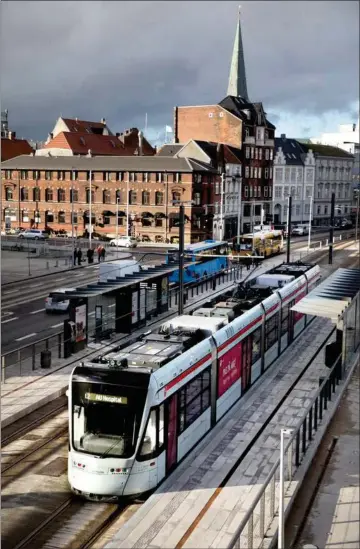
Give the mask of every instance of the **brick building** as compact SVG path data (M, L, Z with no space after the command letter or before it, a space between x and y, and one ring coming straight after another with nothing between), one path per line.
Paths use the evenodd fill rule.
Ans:
M2 224L9 218L13 227L34 227L56 230L64 229L70 234L73 226L76 234L81 236L89 225L90 186L93 231L113 237L117 234L116 219L118 223L118 235L126 234L126 215L128 207L132 234L154 241L176 242L178 238L178 206L173 206L173 201L183 201L185 205L185 239L187 243L200 241L212 237L213 191L219 179L216 169L204 162L187 158L176 158L156 156L126 157L46 157L29 155L16 158L3 163L2 168ZM209 204L206 211L202 204Z
M33 150L30 144L25 140L16 138L16 132L8 131L6 138L1 138L1 163L12 158L22 155L27 155L32 154Z

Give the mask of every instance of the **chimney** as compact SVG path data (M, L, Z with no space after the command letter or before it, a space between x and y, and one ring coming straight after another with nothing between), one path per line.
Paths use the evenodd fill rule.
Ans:
M173 123L174 129L174 139L173 137L174 143L178 143L178 107L176 107L178 106L174 107L174 125Z
M104 126L106 123L106 119L104 118L103 119L102 117L101 122Z
M138 132L138 138L139 146L138 144L139 150L139 156L143 156L143 133L140 129Z
M92 157L92 150L90 149L89 148L87 156L90 157Z
M281 138L282 140L286 140L286 134L281 134Z

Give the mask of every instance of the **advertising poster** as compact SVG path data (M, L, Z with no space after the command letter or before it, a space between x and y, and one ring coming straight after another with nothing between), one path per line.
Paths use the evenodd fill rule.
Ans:
M219 359L219 374L218 393L218 397L221 397L236 381L240 379L241 375L241 359L242 343L240 342L231 349L226 353Z
M76 336L76 342L80 342L86 340L86 306L85 304L77 307L76 306L75 313Z

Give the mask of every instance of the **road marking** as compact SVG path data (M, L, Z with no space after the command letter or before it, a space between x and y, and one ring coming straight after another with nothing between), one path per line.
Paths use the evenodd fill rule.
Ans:
M2 321L1 320L1 324L10 322L18 319L18 317L14 317L6 320Z
M9 295L12 294L17 293L19 292L18 288L17 290L6 291L2 292L4 296L5 295Z
M51 328L57 328L61 326L63 326L63 322L60 323L56 325L51 326Z
M43 283L38 283L36 284L32 284L28 287L33 288L38 287L43 285Z
M95 311L94 311L88 314L90 315L87 316L94 316L95 315Z
M15 341L21 341L23 340L34 336L38 334L36 333L30 333L32 334L28 334L19 338L16 338Z
M67 277L60 277L62 278L57 278L52 281L57 282L61 281L66 280Z
M111 306L110 304L108 308L112 308L115 307L116 304L112 304Z
M13 312L9 311L3 311L2 314L5 318L6 317L14 314Z
M45 308L44 308L30 312L30 314L36 314L40 312L45 311Z

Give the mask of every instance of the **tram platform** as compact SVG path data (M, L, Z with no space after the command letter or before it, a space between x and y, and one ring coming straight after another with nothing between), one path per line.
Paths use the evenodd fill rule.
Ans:
M319 387L319 379L330 371L324 365L324 348L315 355L325 341L330 342L335 338L334 327L328 319L316 318L246 394L225 416L158 489L114 536L104 549L137 548L227 548L233 536L256 497L271 469L279 457L280 427L296 427L303 419L304 411ZM318 433L325 429L337 404L333 401L329 403L327 411L329 420L325 414ZM286 397L282 405L264 429L264 420L275 411L281 397ZM288 396L287 392L309 361L309 367Z
M53 359L51 368L28 371L27 375L8 377L6 381L1 383L1 427L3 428L41 407L64 394L67 388L70 374L76 364L84 360L90 360L101 352L109 352L122 340L130 336L127 334L118 334L110 341L106 340L90 344L86 349L67 359ZM216 290L210 290L201 294L189 297L183 312L188 313L201 304L202 300L206 301L210 297L230 288L231 281L216 285ZM258 276L272 267L284 261L282 256L268 260L252 271L243 270L241 280ZM174 309L160 315L151 323L132 333L131 337L142 334L146 329L159 327L170 312L176 315L177 309Z

